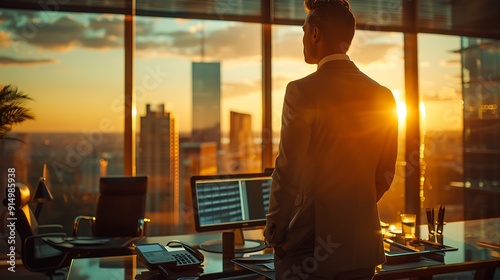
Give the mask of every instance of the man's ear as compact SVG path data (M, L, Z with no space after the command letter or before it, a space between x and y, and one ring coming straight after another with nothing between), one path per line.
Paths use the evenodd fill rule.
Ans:
M321 36L321 30L316 26L314 26L312 31L312 35L313 43L317 43L319 40Z

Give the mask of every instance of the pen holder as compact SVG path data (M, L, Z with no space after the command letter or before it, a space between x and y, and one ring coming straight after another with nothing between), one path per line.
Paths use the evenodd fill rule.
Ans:
M428 240L432 242L437 242L441 244L443 244L443 232L445 221L444 223L445 211L445 206L441 205L439 209L437 217L437 222L435 219L435 213L434 208L427 208L426 210L428 229Z

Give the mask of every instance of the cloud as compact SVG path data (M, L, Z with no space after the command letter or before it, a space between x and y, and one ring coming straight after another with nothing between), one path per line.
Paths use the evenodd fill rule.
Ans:
M206 40L207 46L207 55L220 58L221 59L231 59L245 57L261 56L261 39L261 30L258 25L248 24L238 24L236 25L232 25L225 29L218 30L210 33Z
M302 32L289 32L284 34L276 40L274 41L273 52L273 57L278 58L289 58L293 59L302 58L303 55L302 38L303 35Z
M362 46L356 46L354 43L348 53L351 57L355 57L355 61L360 64L367 65L376 62L382 61L386 59L387 55L391 54L395 50L400 51L400 46L396 44L386 43L378 43L375 42L371 43L367 43Z
M116 17L112 16L101 16L96 18L92 18L89 23L89 26L92 32L88 32L80 39L80 43L83 47L102 50L107 49L118 48L123 46L124 29L122 20Z
M138 20L137 18L136 22L135 31L137 36L146 36L151 35L153 34L154 26L154 22L158 20L154 19L144 20Z
M169 36L173 39L173 42L171 43L171 47L178 49L190 48L194 48L198 47L199 49L201 42L201 38L197 38L198 34L187 31L175 31L177 32L172 32L165 34Z
M187 30L183 30L172 32L168 32L156 33L154 37L137 37L137 49L141 51L148 51L152 48L161 48L163 55L179 55L189 57L197 56L201 55L202 45L204 48L205 59L212 60L227 60L261 56L260 43L260 29L257 25L241 24L233 24L226 28L204 33L204 39L201 32L191 32Z
M164 46L170 45L170 44L163 42L156 42L149 40L143 40L145 41L140 40L136 40L136 50L140 51L143 50L162 49L166 47Z
M0 22L3 23L1 32L13 34L10 38L12 42L21 43L25 43L41 49L57 51L68 51L79 46L86 48L97 49L103 49L118 48L123 46L123 21L118 17L111 15L106 15L90 18L87 22L83 23L76 20L71 16L61 12L62 16L50 22L48 16L42 12L14 12L10 14L4 13L0 14ZM0 33L0 47L4 39Z
M67 51L78 45L79 41L83 36L85 30L85 26L69 17L68 16L62 17L51 23L45 23L35 18L15 27L16 41L24 41L34 46L45 49L61 51Z
M57 63L57 61L52 59L20 59L9 57L4 56L0 56L0 65L5 66L14 66L18 65L23 66L30 66L42 64L52 64Z
M106 16L100 16L102 17L92 18L89 23L89 27L93 30L104 31L106 37L107 36L123 37L124 31L124 21L116 17Z
M0 36L0 47L5 45L6 40L10 39L14 42L24 42L42 49L60 51L68 51L79 46L96 50L103 50L123 47L123 19L113 15L104 15L90 18L87 22L83 23L66 14L54 21L48 22L47 15L42 12L15 12L11 14L0 13L0 20L3 24ZM203 51L206 60L226 60L256 58L261 58L261 29L259 24L236 23L230 24L225 28L205 31L203 42L200 36L202 32L191 32L187 29L173 32L155 32L155 19L147 20L137 19L136 24L136 45L138 57L172 56L199 57ZM392 43L374 42L378 36L358 36L353 43L350 52L360 64L367 64L386 59L393 49L401 47ZM275 58L289 58L296 59L302 57L302 33L297 26L297 32L290 32L275 38L273 45ZM12 34L7 39L5 34Z
M256 81L257 80L245 80L247 81L229 82L224 82L222 85L223 98L228 98L242 96L249 94L252 94L256 92L260 92L262 89L262 85L260 80Z
M84 47L93 49L97 49L102 50L116 48L123 46L122 40L118 40L118 38L111 36L106 36L108 37L94 38L85 38L81 39L81 43Z

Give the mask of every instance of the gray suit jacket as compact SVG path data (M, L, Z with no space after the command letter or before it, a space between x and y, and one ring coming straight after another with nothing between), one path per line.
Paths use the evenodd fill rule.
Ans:
M335 60L326 63L317 71L301 79L291 82L287 86L282 115L282 126L279 153L276 159L265 237L270 246L277 246L285 252L291 252L308 238L315 238L315 248L310 248L318 259L318 272L323 275L333 275L339 271L375 266L385 261L377 203L390 186L394 177L397 152L398 125L396 103L391 92L361 72L351 61Z

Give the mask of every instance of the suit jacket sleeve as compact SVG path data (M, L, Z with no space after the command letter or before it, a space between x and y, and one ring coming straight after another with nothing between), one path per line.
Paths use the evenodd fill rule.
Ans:
M303 174L301 163L305 157L310 143L311 133L311 125L314 114L305 94L300 90L295 82L291 82L287 86L283 108L282 117L282 123L279 150L276 160L270 199L269 210L267 216L267 221L265 233L265 238L267 245L273 247L279 245L283 240L289 227L295 213L302 203L303 199L299 186L300 178Z

